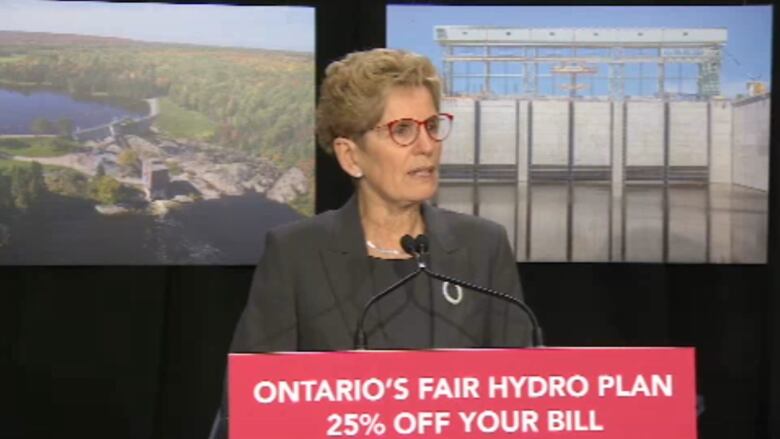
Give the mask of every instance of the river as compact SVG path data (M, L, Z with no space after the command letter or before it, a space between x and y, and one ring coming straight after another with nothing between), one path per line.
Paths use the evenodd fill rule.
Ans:
M164 217L142 214L104 216L95 211L91 202L49 193L36 209L12 218L0 215L0 222L10 226L10 238L7 244L0 248L0 264L11 265L254 265L261 255L266 231L276 225L300 219L301 215L286 205L271 201L258 194L229 197L192 203L172 211Z
M106 98L105 102L101 102L96 99L84 100L76 99L66 94L43 90L27 91L13 90L0 88L0 134L33 134L30 127L35 119L42 118L54 123L62 119L68 119L74 122L74 126L84 129L104 124L116 119L127 117L145 116L149 109L139 108L132 110L126 105L119 105L116 99Z

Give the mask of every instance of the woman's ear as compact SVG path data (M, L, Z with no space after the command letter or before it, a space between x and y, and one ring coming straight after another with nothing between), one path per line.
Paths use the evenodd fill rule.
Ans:
M333 140L333 149L336 157L342 169L353 178L361 178L363 173L358 163L358 145L353 140L343 137L338 137Z

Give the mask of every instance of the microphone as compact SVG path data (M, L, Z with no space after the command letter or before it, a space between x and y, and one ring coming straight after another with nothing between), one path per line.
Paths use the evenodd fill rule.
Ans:
M429 241L426 235L420 233L414 241L416 248L419 252L422 255L426 254L429 248Z
M418 269L423 270L426 268L426 264L422 257L427 251L428 246L427 243L427 237L419 234L417 238L413 238L408 234L401 237L401 245L404 251L414 257L418 265ZM425 239L425 244L421 245L421 237Z
M401 239L401 246L406 252L414 256L418 262L418 268L397 281L379 293L371 297L366 303L360 316L355 331L353 343L356 350L361 350L366 349L367 344L366 339L366 335L364 329L364 321L368 311L375 303L411 280L421 273L426 266L421 261L421 256L417 249L416 240L409 235L404 235Z
M416 255L417 251L417 244L415 239L410 236L411 235L406 234L401 238L400 243L403 250L408 254L412 255Z
M543 333L541 328L535 315L529 306L519 299L511 295L438 273L429 270L423 260L424 255L427 254L429 247L429 241L427 236L420 234L413 241L414 245L413 252L408 251L404 246L404 250L416 257L418 261L418 272L423 272L436 279L473 290L502 300L517 306L528 316L532 326L532 347L543 347Z
M400 243L405 252L413 256L417 262L418 266L416 270L408 274L368 300L364 306L363 310L358 320L354 336L354 348L362 350L367 348L366 335L364 329L364 322L368 311L374 304L414 278L421 273L425 273L435 279L470 289L480 293L494 297L517 306L528 316L532 326L532 346L537 347L543 346L543 333L536 317L530 307L518 298L492 289L480 286L432 271L428 268L424 259L430 247L428 237L422 234L413 239L410 235L404 235L401 239Z

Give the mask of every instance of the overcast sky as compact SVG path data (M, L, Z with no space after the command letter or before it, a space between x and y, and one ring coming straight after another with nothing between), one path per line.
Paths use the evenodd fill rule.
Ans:
M150 3L64 2L33 0L0 0L0 30L64 33L125 38L144 41L186 43L215 46L288 50L308 52L314 52L314 9L305 7L267 6L187 5Z

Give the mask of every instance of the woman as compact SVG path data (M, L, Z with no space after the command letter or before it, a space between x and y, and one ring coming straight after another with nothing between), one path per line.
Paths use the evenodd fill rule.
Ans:
M430 242L430 262L431 270L520 297L521 291L514 260L504 228L486 220L437 209L425 203L437 192L442 141L450 131L453 116L440 113L440 83L431 61L419 55L395 50L378 49L351 54L327 68L317 113L317 133L320 146L336 157L342 169L354 178L355 194L342 208L267 232L265 252L256 270L246 307L234 334L230 352L313 351L353 349L353 337L362 308L372 296L415 269L415 263L400 247L401 236L426 234ZM368 348L456 348L530 345L530 329L526 315L498 299L450 287L423 275L376 303L365 320ZM211 437L224 437L226 430L224 406L212 427Z
M275 229L267 234L265 253L257 268L248 300L232 342L231 352L250 352L352 349L355 325L368 298L415 269L414 262L400 247L401 236L426 234L430 241L430 262L432 270L518 296L522 295L513 257L503 228L487 220L437 209L426 203L437 191L442 141L450 132L452 115L440 113L440 82L428 58L397 50L379 49L351 54L327 68L317 111L317 133L320 146L335 156L342 169L353 178L356 193L342 208ZM421 275L408 285L379 301L367 316L365 326L369 348L454 348L529 345L530 325L522 312L497 299L445 285Z

